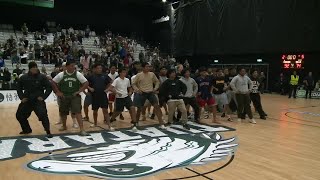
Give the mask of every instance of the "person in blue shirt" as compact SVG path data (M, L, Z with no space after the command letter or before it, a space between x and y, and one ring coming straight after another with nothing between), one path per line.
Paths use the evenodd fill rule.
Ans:
M109 77L108 75L102 73L102 65L100 64L94 64L93 68L95 69L94 71L95 73L88 77L88 80L89 84L88 89L90 92L92 96L92 108L93 112L94 124L90 127L95 127L97 126L98 108L102 108L105 121L109 127L109 130L113 131L114 129L115 128L111 127L110 118L108 112L108 98L106 92L112 81Z
M5 63L4 59L0 56L0 68L5 67Z
M213 121L214 123L218 123L217 119L216 118L216 114L217 112L215 100L211 93L212 91L212 82L210 78L208 77L207 76L207 72L205 67L203 67L199 69L200 77L197 78L196 81L198 85L199 89L198 87L197 101L200 107L200 112L202 112L202 109L207 105L209 112L212 112L213 114Z

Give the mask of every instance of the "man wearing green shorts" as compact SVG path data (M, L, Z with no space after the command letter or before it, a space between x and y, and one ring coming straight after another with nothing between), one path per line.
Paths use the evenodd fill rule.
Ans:
M84 91L88 86L88 81L80 72L76 71L75 62L69 60L66 65L66 71L59 73L53 80L53 88L56 94L61 100L59 108L60 113L62 120L63 125L60 131L64 131L67 130L66 121L70 111L75 114L80 128L80 134L84 136L89 135L84 131L81 113L81 98L80 93ZM58 85L56 85L59 84L59 88Z

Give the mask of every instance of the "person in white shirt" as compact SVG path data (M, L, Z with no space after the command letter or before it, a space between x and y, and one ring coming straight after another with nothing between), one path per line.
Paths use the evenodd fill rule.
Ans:
M72 114L74 113L80 127L80 135L84 136L88 135L84 130L82 118L81 113L81 98L80 93L84 91L88 87L89 83L85 77L81 73L76 71L75 62L71 61L66 63L66 71L60 73L54 77L52 85L55 93L60 98L60 104L59 109L62 121L62 127L59 131L63 131L67 130L66 122L70 109Z
M119 77L114 80L110 87L110 91L111 91L116 95L115 104L115 110L113 114L112 113L111 121L115 121L115 118L124 111L124 107L126 107L129 111L132 121L133 124L136 124L136 113L135 108L131 99L131 96L133 91L131 87L130 81L127 77L126 79L127 71L125 68L123 68L119 70ZM135 125L133 128L135 128L132 130L137 130Z
M238 121L240 122L245 119L245 117L246 113L249 117L249 122L255 124L256 124L256 122L253 117L250 105L251 102L250 97L250 92L252 91L253 85L252 81L251 80L246 74L246 69L244 68L240 68L239 73L238 75L234 77L230 83L231 89L235 92L236 96L236 100L238 104L237 111L238 117Z
M74 34L74 31L73 27L70 27L68 30L69 35L70 34Z
M180 78L180 82L181 81L186 85L187 89L186 93L184 95L183 100L188 110L190 108L187 106L191 106L193 108L194 114L194 118L195 122L200 123L200 108L196 100L196 96L198 92L198 85L194 79L190 77L191 73L189 69L184 69L181 74L183 77Z
M115 65L111 65L110 68L110 73L108 75L113 82L119 75L117 71L116 71L117 69ZM111 93L108 94L109 104L109 111L110 109L109 115L112 116L113 110L113 104L115 100L115 94ZM121 119L123 120L124 119L121 113L120 118Z
M110 73L108 75L111 79L113 82L116 78L116 77L120 76L119 75L117 71L116 72L117 69L115 65L111 65L110 69Z
M79 127L77 123L77 121L75 113L71 113L71 117L73 122L73 126L72 127L76 129L80 128ZM59 117L60 115L59 121L55 123L55 125L59 125L62 124L62 118L60 114L60 109L59 112ZM62 70L64 73L67 69L66 66L66 62L63 62L62 65ZM62 98L57 97L57 101L58 107L60 107L61 99Z

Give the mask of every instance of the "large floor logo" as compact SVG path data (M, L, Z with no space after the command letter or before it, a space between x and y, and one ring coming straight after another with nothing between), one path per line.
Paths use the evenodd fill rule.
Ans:
M37 171L58 174L77 174L103 178L117 178L121 179L128 178L135 178L149 175L164 170L192 165L199 165L221 160L232 155L238 145L235 138L223 139L219 132L232 131L235 130L224 126L209 126L190 123L191 129L189 132L185 131L178 125L174 125L166 130L160 130L155 127L150 126L136 132L129 130L124 130L113 132L96 132L87 137L83 137L76 135L62 135L49 139L38 136L19 139L18 137L8 139L0 138L1 142L0 147L0 160L8 160L24 156L27 153L49 153L48 156L33 161L27 164L27 168ZM65 153L58 153L57 150L76 149Z

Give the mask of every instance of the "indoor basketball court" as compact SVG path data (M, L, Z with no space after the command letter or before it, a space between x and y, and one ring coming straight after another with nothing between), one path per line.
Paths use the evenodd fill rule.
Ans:
M318 100L290 99L284 96L269 94L264 94L261 99L265 110L268 114L267 120L257 120L257 124L251 124L246 121L239 123L233 114L234 122L229 122L221 118L221 124L212 124L209 119L202 121L207 125L198 125L190 122L191 131L187 132L177 125L165 130L157 128L157 121L148 119L140 124L140 131L131 133L129 129L130 125L128 113L124 113L125 119L115 121L116 131L112 132L106 131L102 120L99 121L99 128L90 129L90 122L85 122L85 127L91 135L84 138L78 135L78 130L71 129L71 118L67 119L69 128L65 135L58 131L61 125L54 125L58 118L58 109L56 103L48 103L48 112L52 131L54 138L48 139L44 136L43 128L33 113L29 120L34 132L30 136L18 136L20 128L15 116L17 104L5 105L0 106L2 124L0 134L0 153L1 160L0 165L1 179L46 179L50 180L75 179L155 179L159 180L170 179L222 179L226 180L241 179L267 179L316 180L320 178L320 158L317 154L320 150L320 145L316 137L320 137L320 108Z
M310 180L320 180L320 108L320 0L131 0L92 0L88 1L70 0L0 0L1 16L0 25L0 180L93 180L98 179L115 180Z

